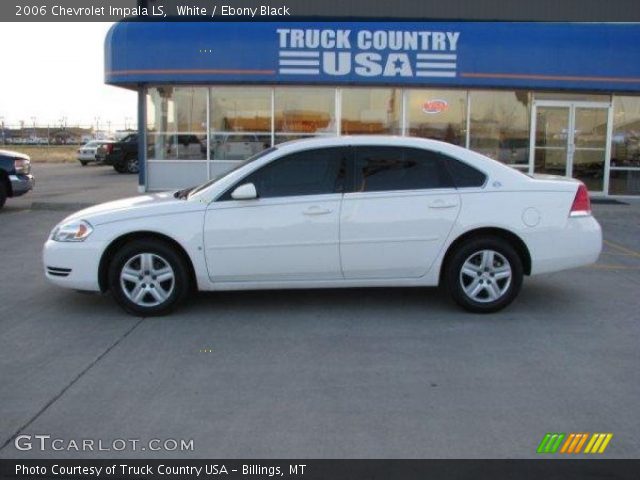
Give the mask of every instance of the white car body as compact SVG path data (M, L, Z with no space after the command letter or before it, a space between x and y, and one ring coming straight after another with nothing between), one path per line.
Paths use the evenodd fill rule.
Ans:
M601 251L602 239L600 226L590 214L569 215L580 182L560 177L532 178L484 156L450 144L417 138L374 136L312 139L283 144L264 156L239 168L186 199L174 198L173 193L149 194L102 204L75 213L62 221L84 220L94 228L93 233L83 242L62 242L49 239L44 246L43 256L47 279L58 285L80 290L105 291L105 285L101 271L109 246L123 237L140 231L170 239L183 249L192 265L198 290L222 290L378 286L434 286L439 284L443 262L449 248L466 233L494 229L507 232L525 244L531 263L525 273L533 275L587 265L596 261ZM437 151L474 167L486 175L485 184L479 187L400 191L356 192L248 200L216 201L218 197L247 176L277 158L298 151L335 146L400 146ZM50 267L69 273L62 276Z
M97 150L100 146L108 144L114 142L106 140L93 140L95 141L90 141L78 149L77 154L78 154L77 159L84 162L95 162Z

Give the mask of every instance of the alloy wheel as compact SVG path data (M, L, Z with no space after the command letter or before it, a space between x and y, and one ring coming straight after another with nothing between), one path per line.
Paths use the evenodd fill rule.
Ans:
M164 303L173 293L175 286L175 273L168 261L161 256L153 253L140 253L129 259L122 268L120 274L120 285L123 293L133 303L142 307L152 307Z
M512 279L512 270L509 262L504 255L494 250L486 249L475 252L468 257L463 264L460 270L459 278L460 284L464 292L471 300L481 303L487 303L494 302L503 297L510 287Z

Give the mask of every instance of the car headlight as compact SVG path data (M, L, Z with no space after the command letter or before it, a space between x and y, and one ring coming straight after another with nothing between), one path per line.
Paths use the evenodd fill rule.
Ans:
M83 220L78 221L72 221L57 226L51 233L51 239L55 241L64 242L80 242L85 240L93 231L93 227L87 222Z

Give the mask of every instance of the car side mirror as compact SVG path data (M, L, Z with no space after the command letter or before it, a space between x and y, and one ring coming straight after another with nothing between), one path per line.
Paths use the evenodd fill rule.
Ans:
M246 183L239 186L231 193L231 197L235 200L248 200L255 199L258 197L256 189L254 183Z

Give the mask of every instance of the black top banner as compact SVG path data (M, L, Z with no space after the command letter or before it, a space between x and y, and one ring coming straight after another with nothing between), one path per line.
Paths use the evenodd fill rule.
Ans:
M108 479L131 480L137 479L188 480L194 479L263 480L278 478L305 480L369 480L396 479L400 480L491 479L543 480L614 479L637 479L640 472L640 460L554 460L542 459L536 460L209 460L80 460L0 460L0 479Z
M268 2L260 0L1 0L0 5L0 22L91 22L108 22L130 19L156 21L224 21L246 19L246 12L256 8L262 14L249 17L253 21L293 20L310 17L323 18L357 19L361 18L405 20L543 21L598 22L640 22L640 8L637 0L577 0L573 1L543 0L373 0L275 0ZM214 16L210 14L215 5L220 12L224 6L230 14L225 16Z

